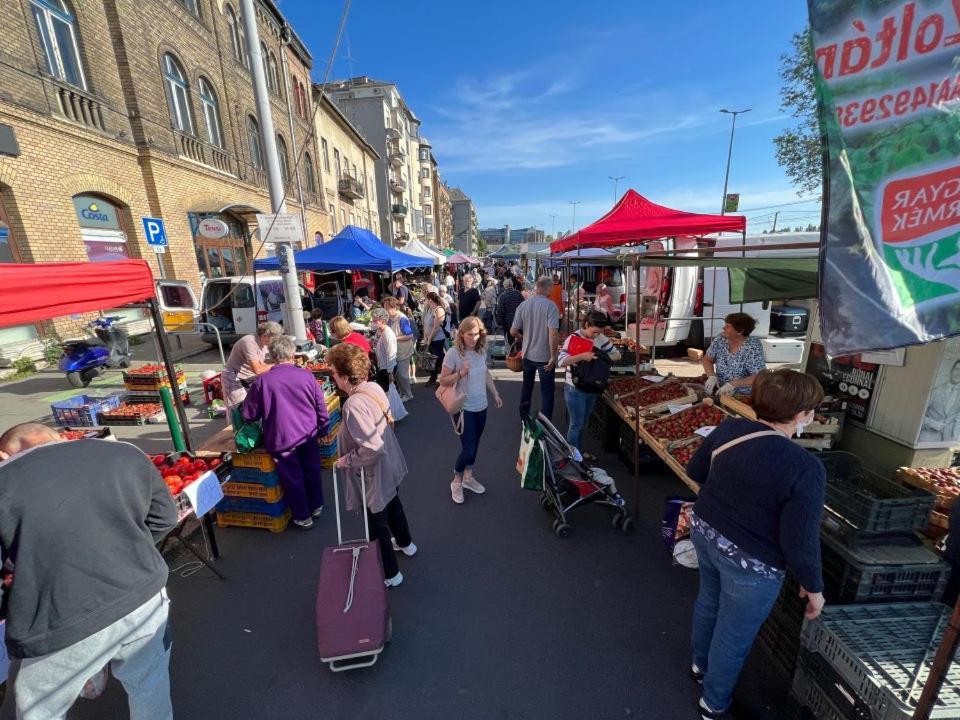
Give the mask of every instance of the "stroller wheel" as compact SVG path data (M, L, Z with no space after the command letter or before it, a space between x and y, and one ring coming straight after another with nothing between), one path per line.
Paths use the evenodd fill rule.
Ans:
M557 537L562 539L570 536L573 532L573 528L569 525L560 521L558 524L555 524L555 533Z
M619 529L624 520L626 516L622 513L618 513L613 516L611 525L615 529Z
M621 529L625 534L631 534L634 529L634 523L632 518L628 516L625 516L622 522Z
M548 496L543 492L540 496L540 507L549 512L550 508L550 501Z

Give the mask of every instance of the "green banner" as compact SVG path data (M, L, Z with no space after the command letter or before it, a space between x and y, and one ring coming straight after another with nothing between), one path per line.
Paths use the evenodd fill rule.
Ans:
M830 356L917 344L960 333L960 0L808 0L821 126L829 142L825 164L827 220L822 229L820 307L823 338Z

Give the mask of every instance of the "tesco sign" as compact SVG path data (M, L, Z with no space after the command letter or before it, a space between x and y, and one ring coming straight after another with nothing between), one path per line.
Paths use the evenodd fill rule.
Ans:
M199 224L198 233L203 237L211 239L219 239L225 237L230 234L230 228L224 221L213 218L200 220Z

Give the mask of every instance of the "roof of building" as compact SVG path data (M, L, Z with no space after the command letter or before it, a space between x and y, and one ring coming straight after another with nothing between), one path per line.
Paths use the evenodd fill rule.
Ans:
M452 187L448 189L449 197L452 202L459 201L472 201L470 197L465 194L459 187Z
M360 131L351 122L337 106L330 96L322 90L321 85L313 82L312 87L315 98L319 96L321 106L330 110L334 116L338 119L348 132L354 135L356 140L378 159L382 157L377 151L366 139Z
M308 69L313 68L313 58L306 46L293 28L283 15L277 4L274 0L258 0L274 17L281 27L282 31L288 33L290 43L291 47Z
M353 88L364 87L391 87L395 89L399 98L401 105L408 115L410 120L419 125L420 121L409 107L406 102L396 83L389 81L384 81L373 79L367 76L357 76L343 80L335 80L326 84L324 88L328 93L348 91Z

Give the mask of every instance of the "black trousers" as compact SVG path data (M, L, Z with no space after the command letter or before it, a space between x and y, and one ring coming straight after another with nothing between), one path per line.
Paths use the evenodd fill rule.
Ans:
M431 383L436 381L441 371L445 353L445 339L441 339L430 342L429 347L429 351L436 356L435 366L429 379Z
M379 544L384 572L385 579L393 578L400 571L391 542L391 537L395 538L400 547L408 547L412 540L402 504L398 493L381 512L374 513L367 509L371 540L377 540Z
M385 393L389 392L390 379L391 375L390 371L383 369L377 370L375 380L377 384L381 386Z

